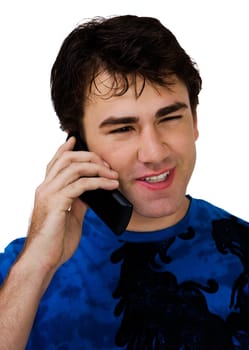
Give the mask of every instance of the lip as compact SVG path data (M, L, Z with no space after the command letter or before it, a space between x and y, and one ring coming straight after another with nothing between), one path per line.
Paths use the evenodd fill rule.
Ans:
M171 168L171 169L164 170L156 173L148 174L142 176L136 179L137 184L141 185L146 189L155 191L162 190L166 189L170 187L174 179L175 173L175 168ZM158 176L165 173L165 172L169 172L169 174L165 180L160 182L150 183L143 180L147 177Z
M174 169L175 168L170 168L172 169L168 169L162 170L159 172L152 173L146 174L142 176L141 176L135 180L142 181L144 181L142 180L148 177L151 177L158 176L165 173L169 172L169 176L170 174Z

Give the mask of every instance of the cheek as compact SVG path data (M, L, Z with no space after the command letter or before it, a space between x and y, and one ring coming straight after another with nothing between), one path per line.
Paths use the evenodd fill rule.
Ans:
M128 171L134 161L135 157L135 151L131 144L130 145L126 144L127 145L121 144L112 144L114 143L109 144L106 142L101 146L95 147L94 153L95 152L115 170L120 173L121 177L123 172Z
M189 127L187 128L186 128L179 133L176 138L175 138L178 149L184 153L188 153L188 151L195 150L195 142L198 136L197 129L196 131L193 127Z
M122 177L122 175L125 171L129 171L130 165L131 167L130 163L132 163L130 159L130 154L127 150L126 152L121 149L113 151L112 151L108 161L111 167L119 173L120 177Z
M196 150L195 139L193 135L193 133L187 134L186 133L179 134L177 138L175 138L173 145L171 149L171 150L179 159L182 164L185 164L185 167L192 167L195 162L196 156Z

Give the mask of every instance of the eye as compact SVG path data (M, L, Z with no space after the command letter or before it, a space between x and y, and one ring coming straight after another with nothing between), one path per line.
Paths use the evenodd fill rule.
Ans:
M164 118L162 118L161 117L160 122L168 122L180 119L182 118L182 115L177 115L173 116L168 116Z
M119 128L109 131L111 132L109 133L125 133L133 130L132 126L124 126Z

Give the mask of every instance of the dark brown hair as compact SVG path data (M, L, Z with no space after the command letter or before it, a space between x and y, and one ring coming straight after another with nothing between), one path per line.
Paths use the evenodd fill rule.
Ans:
M141 17L130 15L124 15L108 18L97 17L75 28L64 41L52 68L51 75L51 94L54 107L59 118L62 129L72 131L79 130L82 126L82 119L84 115L84 103L96 78L100 71L107 71L113 78L114 83L112 95L123 95L128 89L132 82L136 82L136 78L139 77L156 85L168 86L170 76L175 75L184 82L188 90L192 111L196 109L198 102L198 95L201 89L201 78L195 64L179 44L175 36L156 19L149 17ZM141 88L137 95L143 93Z

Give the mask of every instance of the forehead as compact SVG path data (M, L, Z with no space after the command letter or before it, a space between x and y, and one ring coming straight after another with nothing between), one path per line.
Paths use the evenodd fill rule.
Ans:
M87 109L91 106L98 104L108 104L114 101L128 100L140 101L144 103L146 99L156 98L165 98L166 94L170 98L176 98L176 96L183 97L181 96L186 95L188 100L188 93L186 85L175 75L165 78L165 85L163 86L147 81L142 77L138 75L136 76L131 76L123 77L119 75L112 76L108 71L102 71L97 75L92 83L89 87L87 98L85 101L85 109Z
M104 99L110 98L114 96L118 96L123 95L126 91L132 87L134 91L137 84L141 86L142 82L142 78L135 79L130 76L123 76L120 74L110 74L108 71L104 70L98 72L93 79L89 85L88 93L87 96L87 100L92 100L96 97L100 97Z

